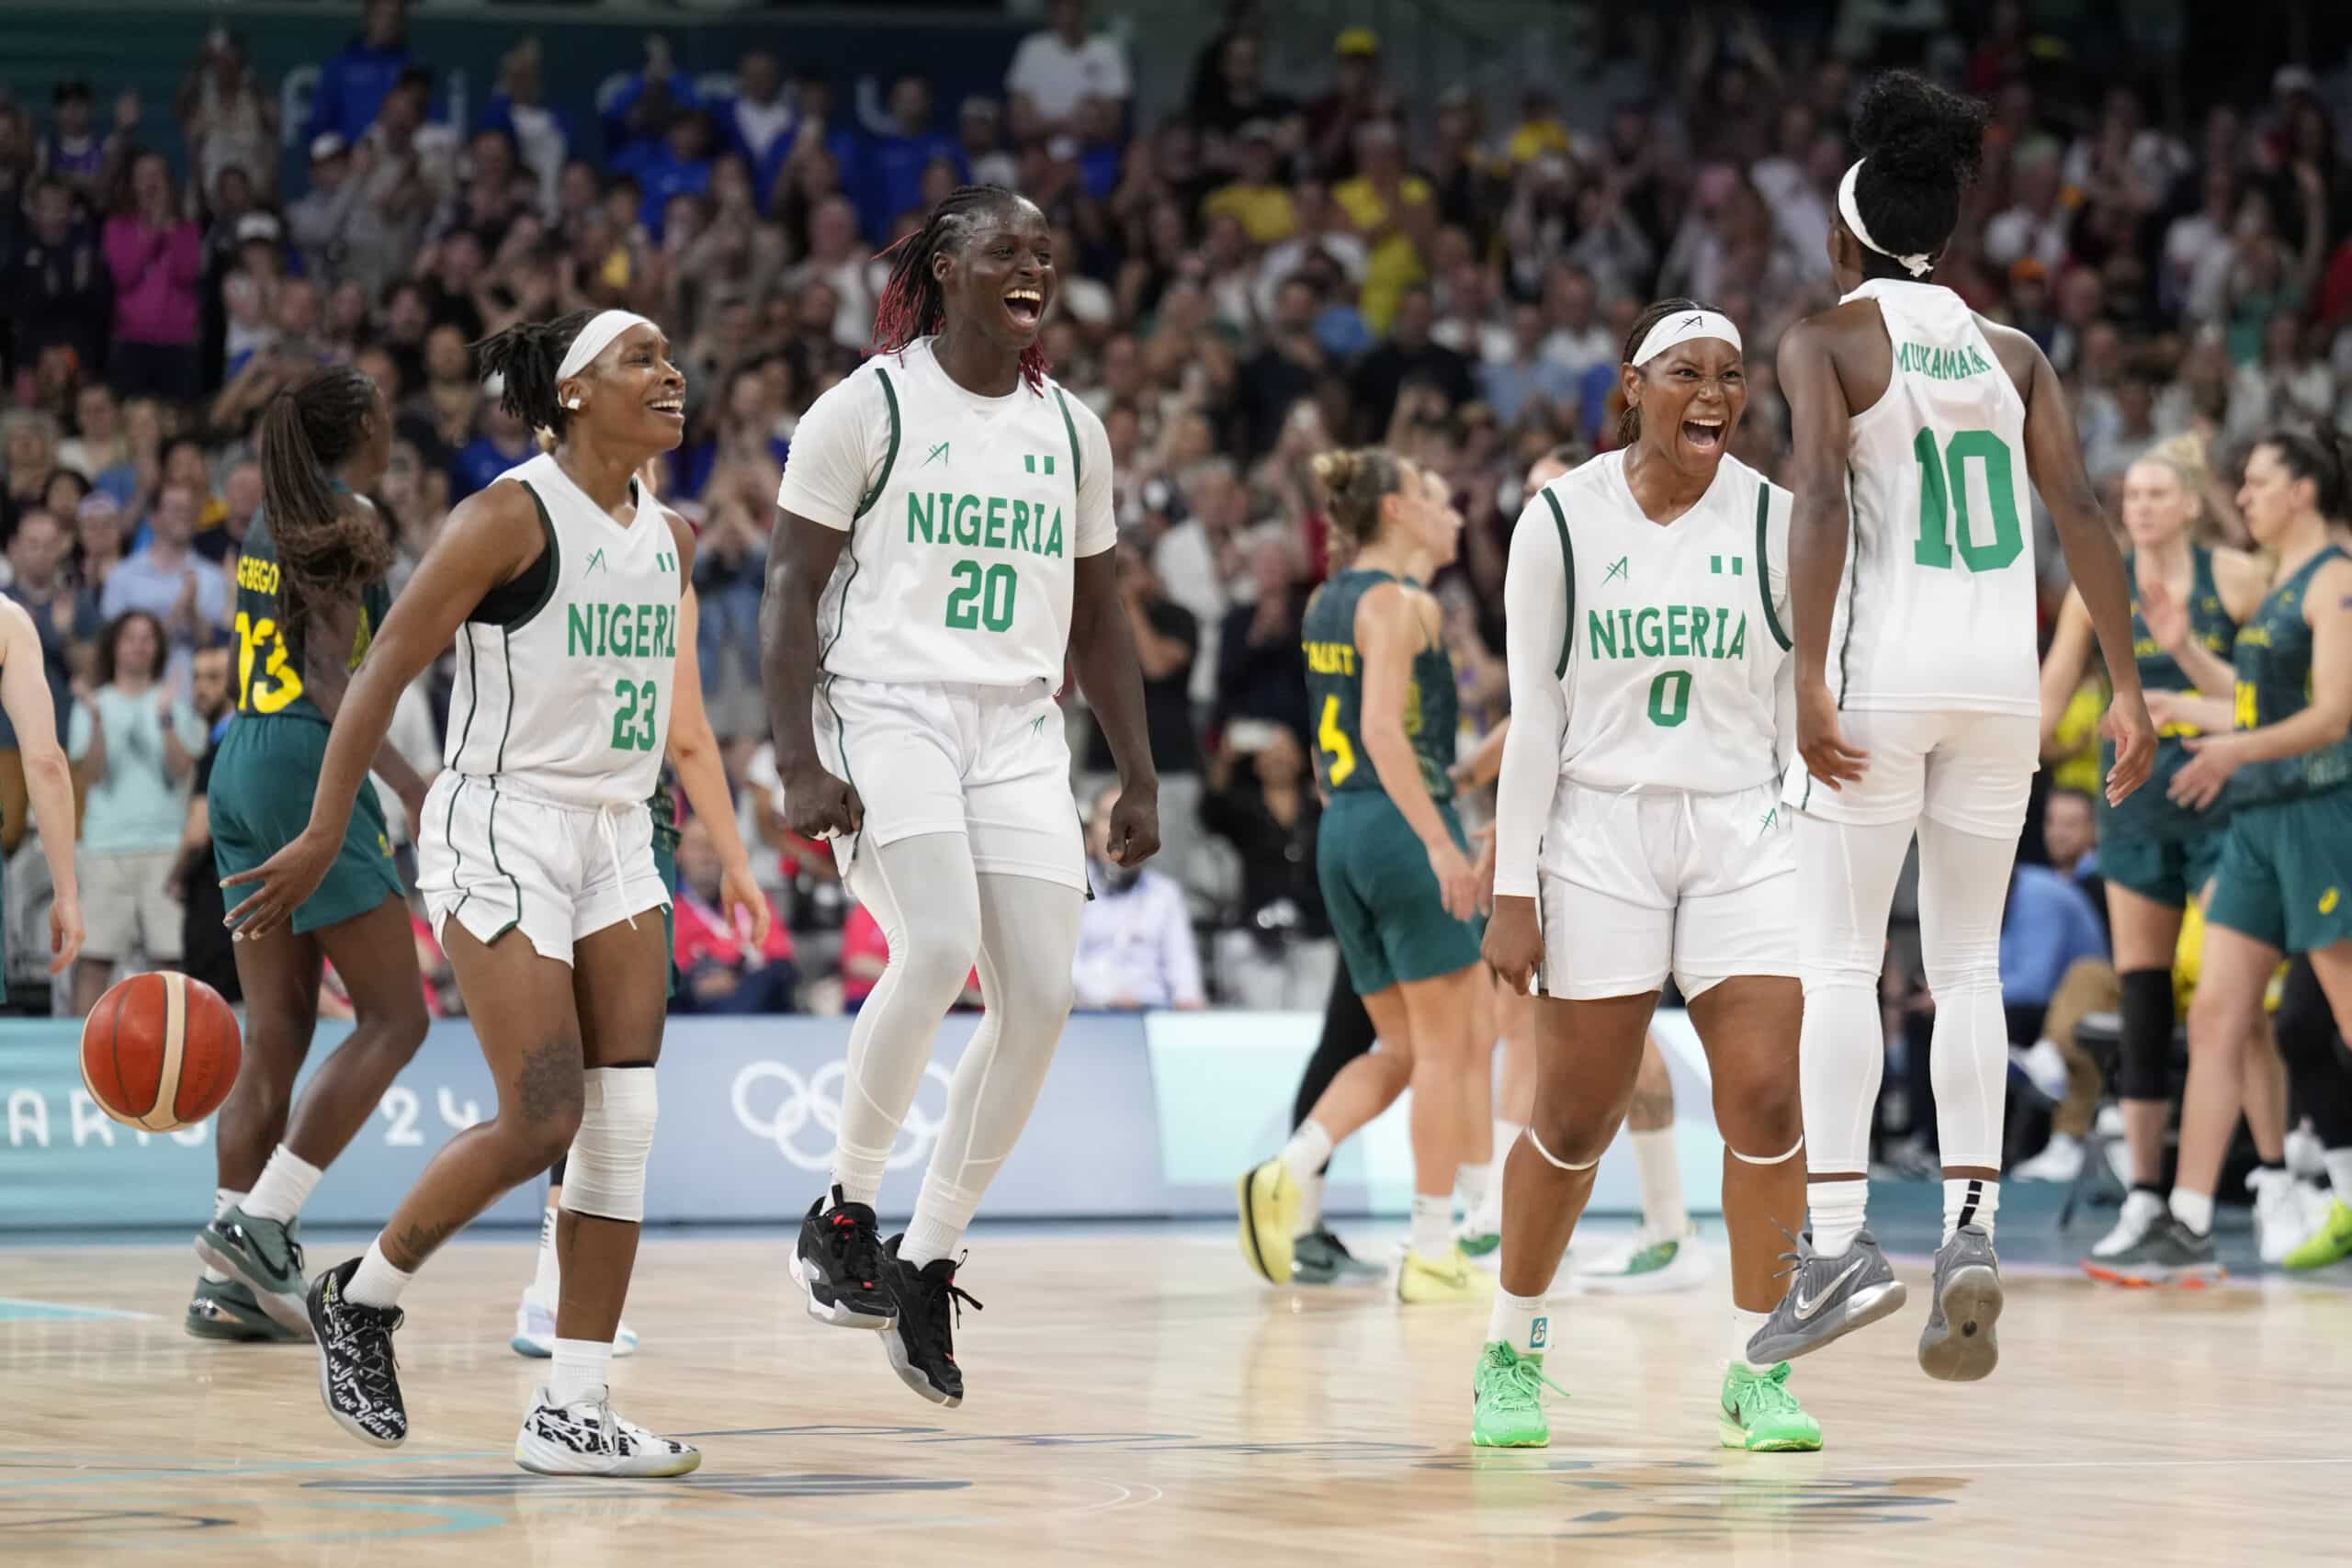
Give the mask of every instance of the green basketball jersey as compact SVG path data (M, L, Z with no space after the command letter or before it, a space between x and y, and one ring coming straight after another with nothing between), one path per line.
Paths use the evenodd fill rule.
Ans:
M2254 616L2238 632L2234 649L2236 728L2242 731L2281 722L2309 705L2313 647L2312 633L2303 615L2304 600L2312 579L2328 561L2346 557L2343 548L2331 545L2266 596ZM2228 798L2234 805L2250 805L2326 793L2352 781L2352 737L2300 755L2245 765L2233 776Z
M2223 819L2226 800L2201 813L2183 807L2168 799L2167 784L2191 755L2183 740L2202 733L2197 725L2182 722L2162 728L2153 771L2147 783L2118 807L2109 807L2102 795L2098 801L2106 818L2102 839L2118 829L2168 840L2186 839L2218 827ZM2213 571L2211 549L2200 546L2193 547L2193 574L2188 610L2191 636L2198 643L2225 660L2230 658L2238 629L2223 604ZM2140 612L2134 558L2125 556L2126 581L2133 585L2132 626L2136 666L2143 691L2195 692L2195 683L2151 633ZM2101 776L2114 767L2114 744L2101 738Z
M1333 792L1381 789L1377 771L1361 736L1363 670L1355 641L1356 611L1364 594L1380 584L1398 581L1386 572L1351 570L1335 575L1314 594L1304 619L1303 638L1318 769L1324 784ZM1417 651L1406 694L1405 728L1419 763L1423 783L1433 798L1442 802L1453 795L1450 773L1455 758L1459 700L1449 655L1442 643Z
M237 707L241 716L293 716L322 724L329 721L306 691L307 670L300 635L285 626L280 563L267 513L257 512L248 533L237 569L235 618ZM380 579L365 588L346 668L356 671L390 609L390 588Z

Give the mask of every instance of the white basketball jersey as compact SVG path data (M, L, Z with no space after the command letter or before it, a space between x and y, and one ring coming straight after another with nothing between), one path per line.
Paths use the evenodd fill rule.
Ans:
M674 539L661 506L639 494L637 514L624 528L576 486L550 455L541 455L506 472L498 481L521 483L538 505L552 569L546 597L510 624L470 618L460 626L445 761L461 775L491 777L558 802L599 807L644 803L654 792L662 766L674 680L683 574Z
M1629 490L1623 450L1597 457L1546 488L1518 526L1556 528L1567 563L1568 633L1558 674L1566 691L1568 716L1561 754L1561 776L1592 789L1729 793L1775 782L1781 775L1782 677L1788 664L1786 550L1792 496L1736 458L1724 457L1709 491L1690 511L1664 526L1648 519Z
M1894 354L1892 379L1882 400L1851 421L1849 442L1850 560L1833 624L1826 674L1844 708L1915 711L1971 710L2039 716L2037 581L2024 437L2025 403L1960 295L1936 285L1873 278L1847 297L1876 299Z
M820 665L826 674L876 682L1061 685L1070 628L1075 558L1109 549L1116 539L1107 441L1094 414L1048 379L1040 392L1023 384L1003 398L975 395L949 378L922 338L899 354L878 355L819 399L797 428L778 498L782 509L852 534L819 605Z

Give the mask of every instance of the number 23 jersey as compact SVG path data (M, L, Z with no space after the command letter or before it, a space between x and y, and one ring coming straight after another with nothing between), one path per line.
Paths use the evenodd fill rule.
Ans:
M924 337L899 353L877 355L818 399L797 426L777 500L781 509L851 535L819 605L819 664L824 674L880 682L1061 685L1068 648L1077 558L1108 551L1116 542L1110 446L1099 418L1049 378L1039 391L1023 383L1002 398L974 394L949 378Z

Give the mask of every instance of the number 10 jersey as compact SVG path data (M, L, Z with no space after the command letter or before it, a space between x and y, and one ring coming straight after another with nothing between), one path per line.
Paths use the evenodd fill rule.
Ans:
M1843 709L1905 711L1975 711L2039 716L2038 597L2024 434L2025 402L1962 297L1938 285L1872 278L1846 298L1876 299L1893 348L1893 372L1885 395L1850 422L1849 457L1850 557L1833 623L1826 674Z

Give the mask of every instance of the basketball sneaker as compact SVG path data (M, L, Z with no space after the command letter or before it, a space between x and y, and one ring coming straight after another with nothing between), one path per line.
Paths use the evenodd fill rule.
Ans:
M1435 1259L1407 1249L1396 1276L1396 1300L1405 1304L1432 1304L1454 1302L1490 1302L1497 1287L1494 1279L1473 1266L1467 1255L1458 1246Z
M1788 1292L1747 1345L1746 1359L1756 1365L1792 1360L1898 1310L1906 1300L1906 1289L1896 1278L1874 1237L1866 1230L1859 1233L1847 1251L1831 1258L1815 1252L1809 1233L1797 1243L1796 1250L1781 1255L1792 1278Z
M1303 1285L1337 1286L1361 1285L1380 1282L1388 1272L1383 1266L1356 1258L1335 1234L1323 1227L1295 1237L1293 1282Z
M522 1356L537 1359L552 1359L556 1336L556 1306L526 1289L516 1310L514 1333L510 1339L510 1348ZM634 1355L639 1348L638 1333L624 1321L617 1327L613 1343L613 1355L619 1359Z
M303 1251L294 1234L300 1220L286 1222L258 1218L233 1205L204 1227L196 1237L196 1253L209 1267L246 1284L261 1309L280 1325L307 1333L310 1326L307 1314Z
M1817 1451L1823 1447L1821 1427L1787 1389L1791 1364L1782 1360L1766 1373L1735 1362L1727 1368L1720 1399L1719 1438L1723 1447L1751 1451Z
M801 1226L796 1250L787 1265L792 1277L807 1292L808 1315L820 1322L838 1326L881 1330L889 1325L896 1311L888 1287L875 1212L868 1204L847 1201L838 1183L831 1190L830 1209L822 1199L813 1202Z
M2255 1196L2255 1213L2258 1260L2267 1265L2279 1265L2309 1235L2324 1217L2327 1204L2317 1190L2282 1168L2256 1169L2245 1179Z
M2217 1261L2211 1235L2198 1235L2168 1213L2154 1222L2135 1245L2101 1258L2097 1255L2084 1261L2085 1273L2107 1282L2140 1289L2175 1283L2186 1288L2200 1288L2220 1280L2225 1272Z
M676 1477L698 1469L703 1456L695 1447L659 1436L617 1416L611 1410L608 1389L599 1386L587 1397L560 1407L552 1404L549 1390L543 1384L536 1393L533 1407L526 1416L513 1451L520 1468L537 1474L614 1477Z
M366 1443L387 1448L400 1445L408 1434L408 1423L398 1379L392 1337L405 1319L399 1308L379 1308L351 1302L343 1293L361 1262L356 1258L315 1279L307 1300L309 1321L320 1352L320 1384L323 1403L339 1426Z
M1498 1168L1487 1192L1474 1212L1466 1215L1455 1232L1455 1242L1466 1255L1475 1258L1487 1257L1498 1249L1501 1240L1502 1180Z
M183 1322L187 1334L198 1338L238 1343L305 1343L311 1338L307 1325L300 1332L278 1323L262 1311L250 1289L237 1280L215 1281L199 1278Z
M906 1384L927 1400L952 1409L960 1405L964 1392L963 1377L953 1355L953 1327L959 1322L962 1303L980 1310L982 1304L954 1283L960 1258L937 1258L919 1267L899 1258L904 1235L890 1237L884 1250L884 1278L894 1304L894 1319L882 1329L885 1348L894 1371Z
M1940 1246L1934 1258L1929 1317L1919 1340L1917 1357L1923 1371L1940 1381L1975 1381L1989 1375L1998 1362L1996 1325L2005 1301L1992 1236L1979 1224L1960 1225Z
M1510 1344L1492 1340L1485 1346L1474 1376L1473 1446L1505 1448L1541 1448L1548 1446L1551 1430L1543 1403L1543 1390L1548 1387L1566 1398L1568 1393L1544 1375L1542 1355L1520 1356Z
M1589 1267L1577 1267L1570 1272L1569 1286L1576 1294L1637 1295L1692 1289L1703 1283L1712 1274L1712 1260L1698 1244L1695 1225L1679 1236L1659 1238L1644 1230Z
M2165 1195L2151 1188L2134 1186L2128 1190L2115 1226L2092 1247L2082 1267L2095 1278L2099 1277L2094 1265L2102 1264L2132 1251L2144 1242L2158 1221L2168 1213Z
M2284 1255L2282 1260L2286 1268L2298 1270L2324 1268L2352 1256L2352 1208L2339 1199L2330 1198L2319 1209L2316 1224L2310 1234Z
M1247 1171L1238 1182L1239 1245L1246 1262L1261 1278L1277 1286L1291 1283L1295 1264L1294 1245L1302 1195L1284 1160L1277 1156Z

